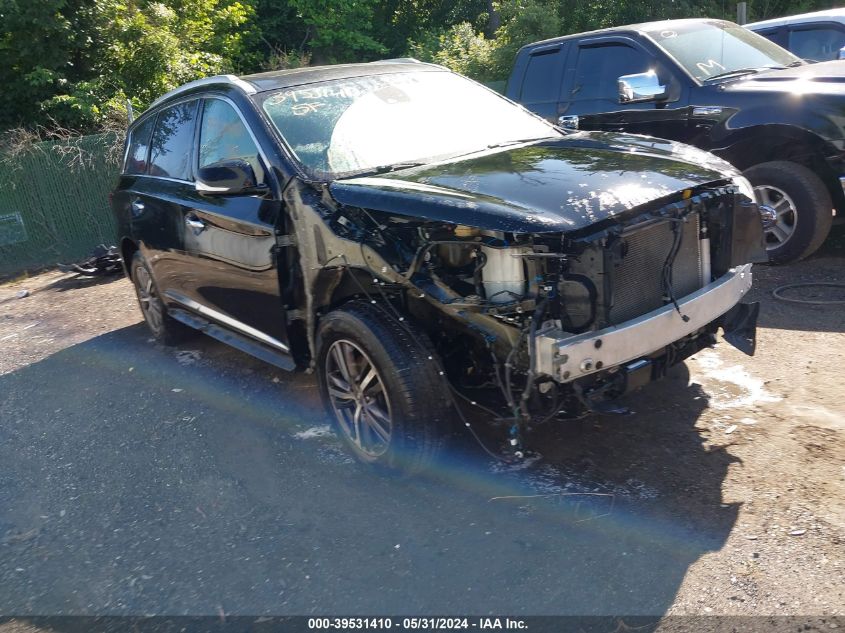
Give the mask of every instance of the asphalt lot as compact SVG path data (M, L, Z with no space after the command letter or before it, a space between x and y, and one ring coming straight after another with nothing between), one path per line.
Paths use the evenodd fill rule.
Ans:
M757 267L754 297L763 302L757 357L750 359L722 344L675 369L671 377L628 398L636 416L600 417L538 429L529 439L540 456L516 468L497 464L460 433L447 460L429 475L403 481L378 475L350 461L328 426L312 376L285 374L204 337L175 350L151 343L126 280L84 281L47 273L0 288L0 615L91 614L489 614L845 614L845 394L840 360L845 354L845 310L840 307L797 306L772 300L770 289L792 280L845 281L845 240L840 233L814 259L784 268Z

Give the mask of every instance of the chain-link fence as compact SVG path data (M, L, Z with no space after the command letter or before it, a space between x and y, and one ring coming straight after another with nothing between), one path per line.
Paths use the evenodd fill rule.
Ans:
M63 262L72 262L86 257L97 244L114 242L115 225L109 208L108 195L116 182L120 140L113 134L101 134L66 140L36 143L14 154L0 155L0 274L5 275Z

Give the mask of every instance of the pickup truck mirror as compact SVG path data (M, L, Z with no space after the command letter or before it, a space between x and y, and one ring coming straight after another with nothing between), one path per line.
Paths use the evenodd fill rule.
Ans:
M667 96L667 89L666 85L661 85L655 71L651 70L647 72L621 76L618 79L619 97L619 103L632 103L650 101L656 101Z
M250 163L241 159L221 161L199 168L195 185L196 191L203 195L212 196L263 194L268 190L267 185L257 183L254 169Z

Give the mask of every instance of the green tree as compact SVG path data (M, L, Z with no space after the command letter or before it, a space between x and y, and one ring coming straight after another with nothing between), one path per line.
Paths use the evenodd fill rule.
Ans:
M296 16L306 27L305 40L316 63L330 63L360 61L377 58L387 52L386 47L375 39L373 23L375 0L288 0L296 12Z
M5 87L0 93L0 129L21 125L30 126L52 122L80 129L92 129L125 108L124 101L128 95L136 107L142 108L165 91L189 80L233 68L234 61L246 55L244 43L248 38L253 10L251 4L234 0L165 0L161 2L138 0L0 0L0 79Z

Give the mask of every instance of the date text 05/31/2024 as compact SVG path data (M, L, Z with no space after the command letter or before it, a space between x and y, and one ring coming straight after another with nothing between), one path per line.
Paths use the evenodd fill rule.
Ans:
M335 618L308 618L308 629L317 630L388 630L392 629L403 630L488 630L522 630L527 629L526 621L516 618L482 617L472 618L450 617L408 617L399 619L387 617L367 617Z

